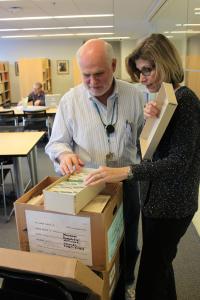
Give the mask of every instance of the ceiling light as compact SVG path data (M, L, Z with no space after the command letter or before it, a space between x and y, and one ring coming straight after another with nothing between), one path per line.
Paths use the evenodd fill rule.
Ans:
M183 26L192 26L190 27L195 26L200 26L200 24L183 24Z
M169 39L174 37L171 35L165 36Z
M26 38L39 37L36 35L18 35L14 36L1 36L1 38Z
M20 31L20 29L15 29L17 28L13 29L0 29L0 32L4 32L15 31Z
M177 28L178 27L182 26L182 24L176 24Z
M129 39L131 38L127 36L123 36L121 37L116 36L114 37L102 37L98 39L100 39L113 40L118 39L116 40L121 39L119 40L124 39Z
M111 25L104 25L100 26L73 26L67 27L65 28L72 29L81 29L81 28L85 29L100 28L112 28L115 26Z
M87 35L87 36L94 35L111 35L115 33L109 32L106 33L76 33L75 35L81 36L84 35L84 36Z
M195 12L196 11L200 10L200 8L194 8Z
M49 30L57 30L74 29L90 29L95 28L93 29L102 28L112 28L115 26L109 25L105 25L103 26L78 26L62 27L43 27L27 28L21 28L5 29L0 29L1 32L12 31L32 31Z
M176 34L180 33L181 34L193 33L197 34L195 33L200 33L200 31L188 30L186 31L171 31L171 33Z
M112 17L115 15L111 14L96 14L92 15L77 15L59 16L42 16L30 17L26 17L8 18L0 18L0 21L14 21L21 20L19 21L26 20L40 20L45 19L43 20L50 19L60 19L83 18L90 18L107 17Z
M74 34L70 33L65 33L67 34L62 33L64 34L43 34L38 36L43 37L53 37L60 36L58 37L67 36L74 36Z
M60 34L50 34L34 35L20 35L12 36L14 35L8 36L1 36L1 38L22 38L39 37L57 37L74 36L90 36L107 35L111 35L115 33L62 33Z

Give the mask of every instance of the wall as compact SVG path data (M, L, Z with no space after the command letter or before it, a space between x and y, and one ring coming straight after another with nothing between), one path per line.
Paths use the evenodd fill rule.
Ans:
M63 94L70 89L73 85L72 60L75 55L77 50L82 44L84 40L78 39L57 39L35 40L31 39L29 40L0 40L0 60L4 60L9 61L10 65L11 96L12 102L18 102L20 99L20 94L18 81L19 79L15 75L14 62L21 58L26 58L45 57L51 59L52 73L52 93L58 93ZM56 60L69 60L69 64L70 74L66 75L67 74L59 75L57 73L57 69ZM119 77L121 76L121 57L120 42L110 42L113 46L115 54L118 60L118 64L116 72L116 76Z
M125 59L133 50L136 45L136 40L122 40L121 43L121 77L123 80L127 80L130 81L130 78L126 70L125 63Z

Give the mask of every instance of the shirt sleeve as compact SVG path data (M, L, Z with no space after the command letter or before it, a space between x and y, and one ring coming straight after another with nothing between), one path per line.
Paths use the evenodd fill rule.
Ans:
M189 166L193 157L200 134L200 111L199 106L195 105L193 99L182 99L178 105L174 115L175 120L174 125L171 132L170 141L170 146L168 155L162 159L153 162L145 161L140 164L134 166L134 178L137 180L151 180L162 177L162 178L177 177L177 175L182 174L187 170L187 166Z
M57 159L60 154L64 152L73 153L73 135L70 112L69 111L66 103L68 100L66 94L61 101L57 111L53 125L51 136L49 141L45 148L46 153L49 155L50 158L54 163L56 171L58 168L58 163L56 159Z

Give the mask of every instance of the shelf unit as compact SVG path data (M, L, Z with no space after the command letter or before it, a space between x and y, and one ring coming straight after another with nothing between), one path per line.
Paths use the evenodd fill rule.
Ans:
M48 94L51 93L52 89L51 76L51 64L49 59L47 58L23 58L19 60L19 80L20 86L21 98L27 97L28 95L32 90L33 84L36 82L41 82L43 87L44 92Z
M9 71L9 64L8 62L0 61L0 105L3 105L10 102L11 97L10 96L10 88Z

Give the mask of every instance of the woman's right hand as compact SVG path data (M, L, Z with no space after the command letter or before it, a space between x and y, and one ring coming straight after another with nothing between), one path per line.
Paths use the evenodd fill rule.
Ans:
M144 108L144 118L146 119L150 118L154 118L158 117L160 113L160 109L157 107L157 103L154 101L150 101L152 102L147 103Z

